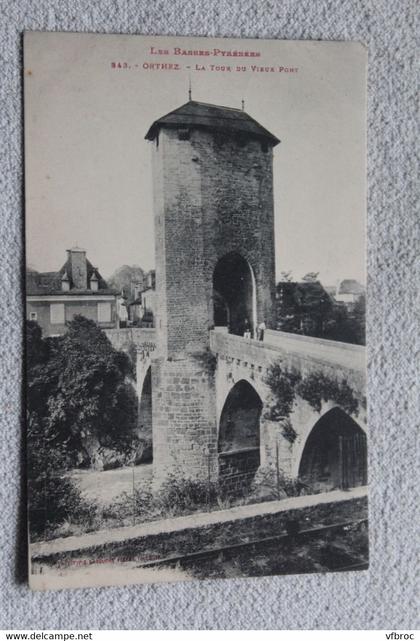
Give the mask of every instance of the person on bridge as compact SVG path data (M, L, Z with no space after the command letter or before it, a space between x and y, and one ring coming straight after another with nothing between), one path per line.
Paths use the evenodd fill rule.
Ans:
M250 339L251 337L251 328L249 322L247 318L245 318L244 325L244 332L243 334L244 338Z
M263 341L264 339L264 334L266 329L266 325L264 320L262 320L262 321L258 326L258 339L259 341Z

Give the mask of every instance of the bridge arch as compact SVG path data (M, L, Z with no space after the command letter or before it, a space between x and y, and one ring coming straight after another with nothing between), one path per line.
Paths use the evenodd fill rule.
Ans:
M339 407L335 406L327 410L315 423L307 435L301 447L301 455L297 461L298 465L298 476L316 489L348 488L366 484L367 464L366 436L364 431L354 419Z
M248 381L241 379L231 388L226 398L220 417L218 435L218 446L219 478L226 481L231 481L239 485L241 489L248 488L260 464L260 421L263 403L259 394Z
M213 273L213 321L215 326L226 326L231 334L243 335L248 326L252 336L256 329L257 323L256 300L256 282L253 269L249 262L238 252L229 252L218 260Z
M138 433L139 437L144 443L144 451L141 458L147 459L147 462L151 462L153 458L152 451L152 386L151 365L149 365L145 373L142 383L139 397L138 414Z

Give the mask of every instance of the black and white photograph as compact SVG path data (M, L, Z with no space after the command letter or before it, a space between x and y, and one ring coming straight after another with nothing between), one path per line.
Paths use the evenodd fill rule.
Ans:
M365 255L366 162L366 49L361 43L107 35L27 32L24 41L25 212L26 248L26 402L30 587L41 590L74 587L367 570L368 566L368 445L365 326L366 292Z

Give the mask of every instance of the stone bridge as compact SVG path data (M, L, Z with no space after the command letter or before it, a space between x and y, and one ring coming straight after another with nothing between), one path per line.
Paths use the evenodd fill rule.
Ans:
M215 377L216 395L216 409L219 443L223 426L223 416L236 389L242 388L242 398L252 396L252 389L259 396L255 405L259 414L259 463L262 468L278 465L285 474L291 477L297 477L300 471L304 450L310 436L320 424L324 423L324 427L333 431L337 429L337 423L353 424L357 433L356 424L365 434L367 425L366 418L366 400L364 396L366 380L365 359L365 347L275 331L266 330L264 342L232 335L220 328L210 332L210 344L212 352L218 357ZM345 413L337 400L320 398L320 408L315 409L309 402L296 395L292 411L287 422L294 432L294 437L284 437L284 421L273 421L266 417L274 398L265 380L269 366L276 362L286 371L296 371L304 378L311 374L322 375L330 380L347 383L355 397L355 411ZM358 460L357 465L362 466L358 476L365 477L366 462ZM318 449L324 447L320 442ZM366 479L360 478L360 483Z
M152 441L152 397L151 370L152 358L156 353L156 330L153 328L134 328L109 329L105 331L114 348L127 352L135 362L135 368L136 376L135 387L139 404L139 429L138 436L148 441Z
M210 467L203 453L203 470L211 469L212 477L228 474L236 477L247 471L278 469L291 478L308 475L316 468L318 476L322 479L322 467L330 468L330 483L333 488L339 484L335 467L344 465L337 458L347 458L347 466L356 478L349 481L350 485L366 483L366 456L364 435L366 431L366 402L364 395L366 380L364 347L270 330L266 330L264 342L229 334L224 327L210 331L210 351L216 358L214 373L215 427L209 448L215 452ZM271 420L269 414L273 401L273 396L266 382L267 370L274 363L278 363L284 371L297 371L303 379L311 374L324 376L327 380L347 383L355 399L352 411L344 410L340 404L340 399L320 398L318 408L296 394L291 414L285 420ZM158 413L152 410L152 363L158 354L155 329L130 328L106 331L114 347L136 354L136 387L139 401L140 433L151 440L153 432L154 459L159 461L159 425L152 420ZM360 451L355 453L339 451L343 446L338 437L331 436L338 430L344 439L351 435ZM336 460L331 469L331 461L323 460L332 450ZM197 433L196 449L203 446Z

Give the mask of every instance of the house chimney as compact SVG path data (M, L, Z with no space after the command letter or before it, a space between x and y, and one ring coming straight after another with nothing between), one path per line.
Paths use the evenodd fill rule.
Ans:
M71 279L73 283L73 288L87 290L87 270L86 251L78 247L74 247L71 249L67 250Z

